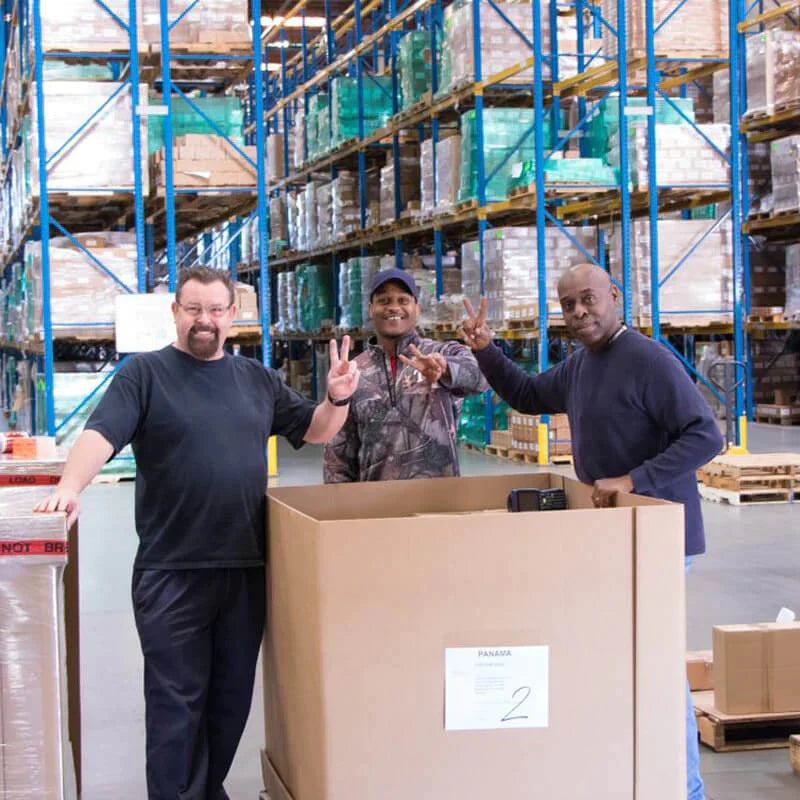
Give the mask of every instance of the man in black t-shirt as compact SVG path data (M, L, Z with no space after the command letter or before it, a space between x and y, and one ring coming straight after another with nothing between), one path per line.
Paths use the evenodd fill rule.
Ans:
M79 495L106 462L130 442L137 461L135 512L139 542L132 583L134 612L145 664L148 800L227 800L223 786L248 716L265 614L265 521L268 436L283 434L296 449L306 442L325 443L337 433L347 418L349 400L359 381L358 367L348 359L350 340L344 336L341 354L332 340L327 399L317 406L286 386L277 373L254 360L229 355L222 349L235 317L234 287L227 273L198 266L180 272L173 309L177 342L159 351L132 356L122 364L70 454L55 494L36 508L41 512L66 511L71 525L79 513Z

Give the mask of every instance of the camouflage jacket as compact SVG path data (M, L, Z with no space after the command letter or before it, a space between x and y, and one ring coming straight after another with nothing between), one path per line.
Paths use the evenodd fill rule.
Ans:
M451 379L432 387L418 371L398 361L396 377L393 381L390 361L381 347L371 340L365 351L355 359L361 373L359 385L353 397L347 421L339 433L324 449L324 482L329 483L405 479L459 475L457 448L457 429L464 396L484 392L488 387L470 350L462 344L424 339L414 333L398 343L397 353L413 357L408 347L413 343L424 353L439 352L447 359Z

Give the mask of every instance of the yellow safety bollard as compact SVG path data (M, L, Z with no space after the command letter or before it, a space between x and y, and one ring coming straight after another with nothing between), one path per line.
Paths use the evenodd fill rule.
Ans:
M279 475L278 468L278 459L277 436L270 436L268 440L268 477L276 477Z
M749 451L747 446L748 432L748 422L747 417L743 415L739 419L740 444L731 446L726 450L726 454L731 455L748 455Z
M539 465L544 466L550 464L549 449L549 428L548 424L540 422L538 426L538 461Z

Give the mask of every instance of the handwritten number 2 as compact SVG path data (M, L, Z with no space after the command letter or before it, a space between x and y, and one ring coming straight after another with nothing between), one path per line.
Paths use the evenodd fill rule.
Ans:
M523 705L530 695L532 691L531 687L523 686L516 689L512 695L512 699L516 699L517 695L522 692L524 695L506 714L500 721L505 722L528 719L528 715L522 715L512 716L513 713Z

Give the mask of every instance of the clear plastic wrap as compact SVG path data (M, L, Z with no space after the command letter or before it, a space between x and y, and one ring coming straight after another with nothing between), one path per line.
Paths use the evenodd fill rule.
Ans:
M97 264L65 237L55 237L50 242L51 299L51 315L56 334L59 326L74 326L103 324L114 325L116 296L127 292L115 279L100 269ZM75 238L108 270L127 287L135 292L137 288L137 252L135 235L122 232L104 232L100 233L75 234ZM27 242L25 249L25 259L30 268L30 275L35 287L34 301L36 305L36 333L43 333L41 261L41 242Z
M131 95L130 86L114 82L78 81L44 81L46 125L45 140L48 159L52 158L73 135L109 100L108 105L81 134L48 165L48 190L133 188L134 184ZM37 104L31 103L31 120L30 175L34 197L39 195ZM143 114L140 118L142 179L145 195L148 189L147 116ZM147 105L147 86L140 83L138 104ZM30 90L33 97L37 88L33 85ZM119 93L110 100L121 86Z
M168 12L170 21L174 24L170 32L171 45L192 44L225 45L246 45L253 40L248 16L249 6L248 0L201 0L183 17L179 19L188 6L185 0L168 0ZM137 5L142 6L143 26L142 36L148 43L160 47L161 40L160 17L160 0L144 0Z
M420 164L418 150L406 147L401 151L400 164L400 195L401 213L408 208L409 203L419 202L420 192ZM380 170L380 219L381 225L395 220L395 165L391 155L387 161L387 165Z
M726 220L707 235L708 230L716 224L714 220L659 220L658 225L659 253L659 277L663 281L659 295L661 321L676 324L700 324L719 321L726 322L732 318L732 238L730 221ZM633 314L641 319L641 324L648 324L652 318L651 277L651 252L649 220L633 220L631 232ZM622 281L622 236L620 230L613 230L609 240L611 272L618 280Z
M786 316L792 320L796 320L800 319L800 245L794 244L786 247L786 289L785 312Z
M361 226L360 219L359 184L357 173L341 170L332 182L332 231L334 241L342 239L350 233L360 230Z
M68 722L63 576L67 560L67 532L64 514L41 515L32 513L32 508L50 490L25 488L0 490L0 798L6 800L73 800L77 796Z
M773 209L776 213L800 209L800 135L795 135L776 140L771 143L770 150L772 185Z

